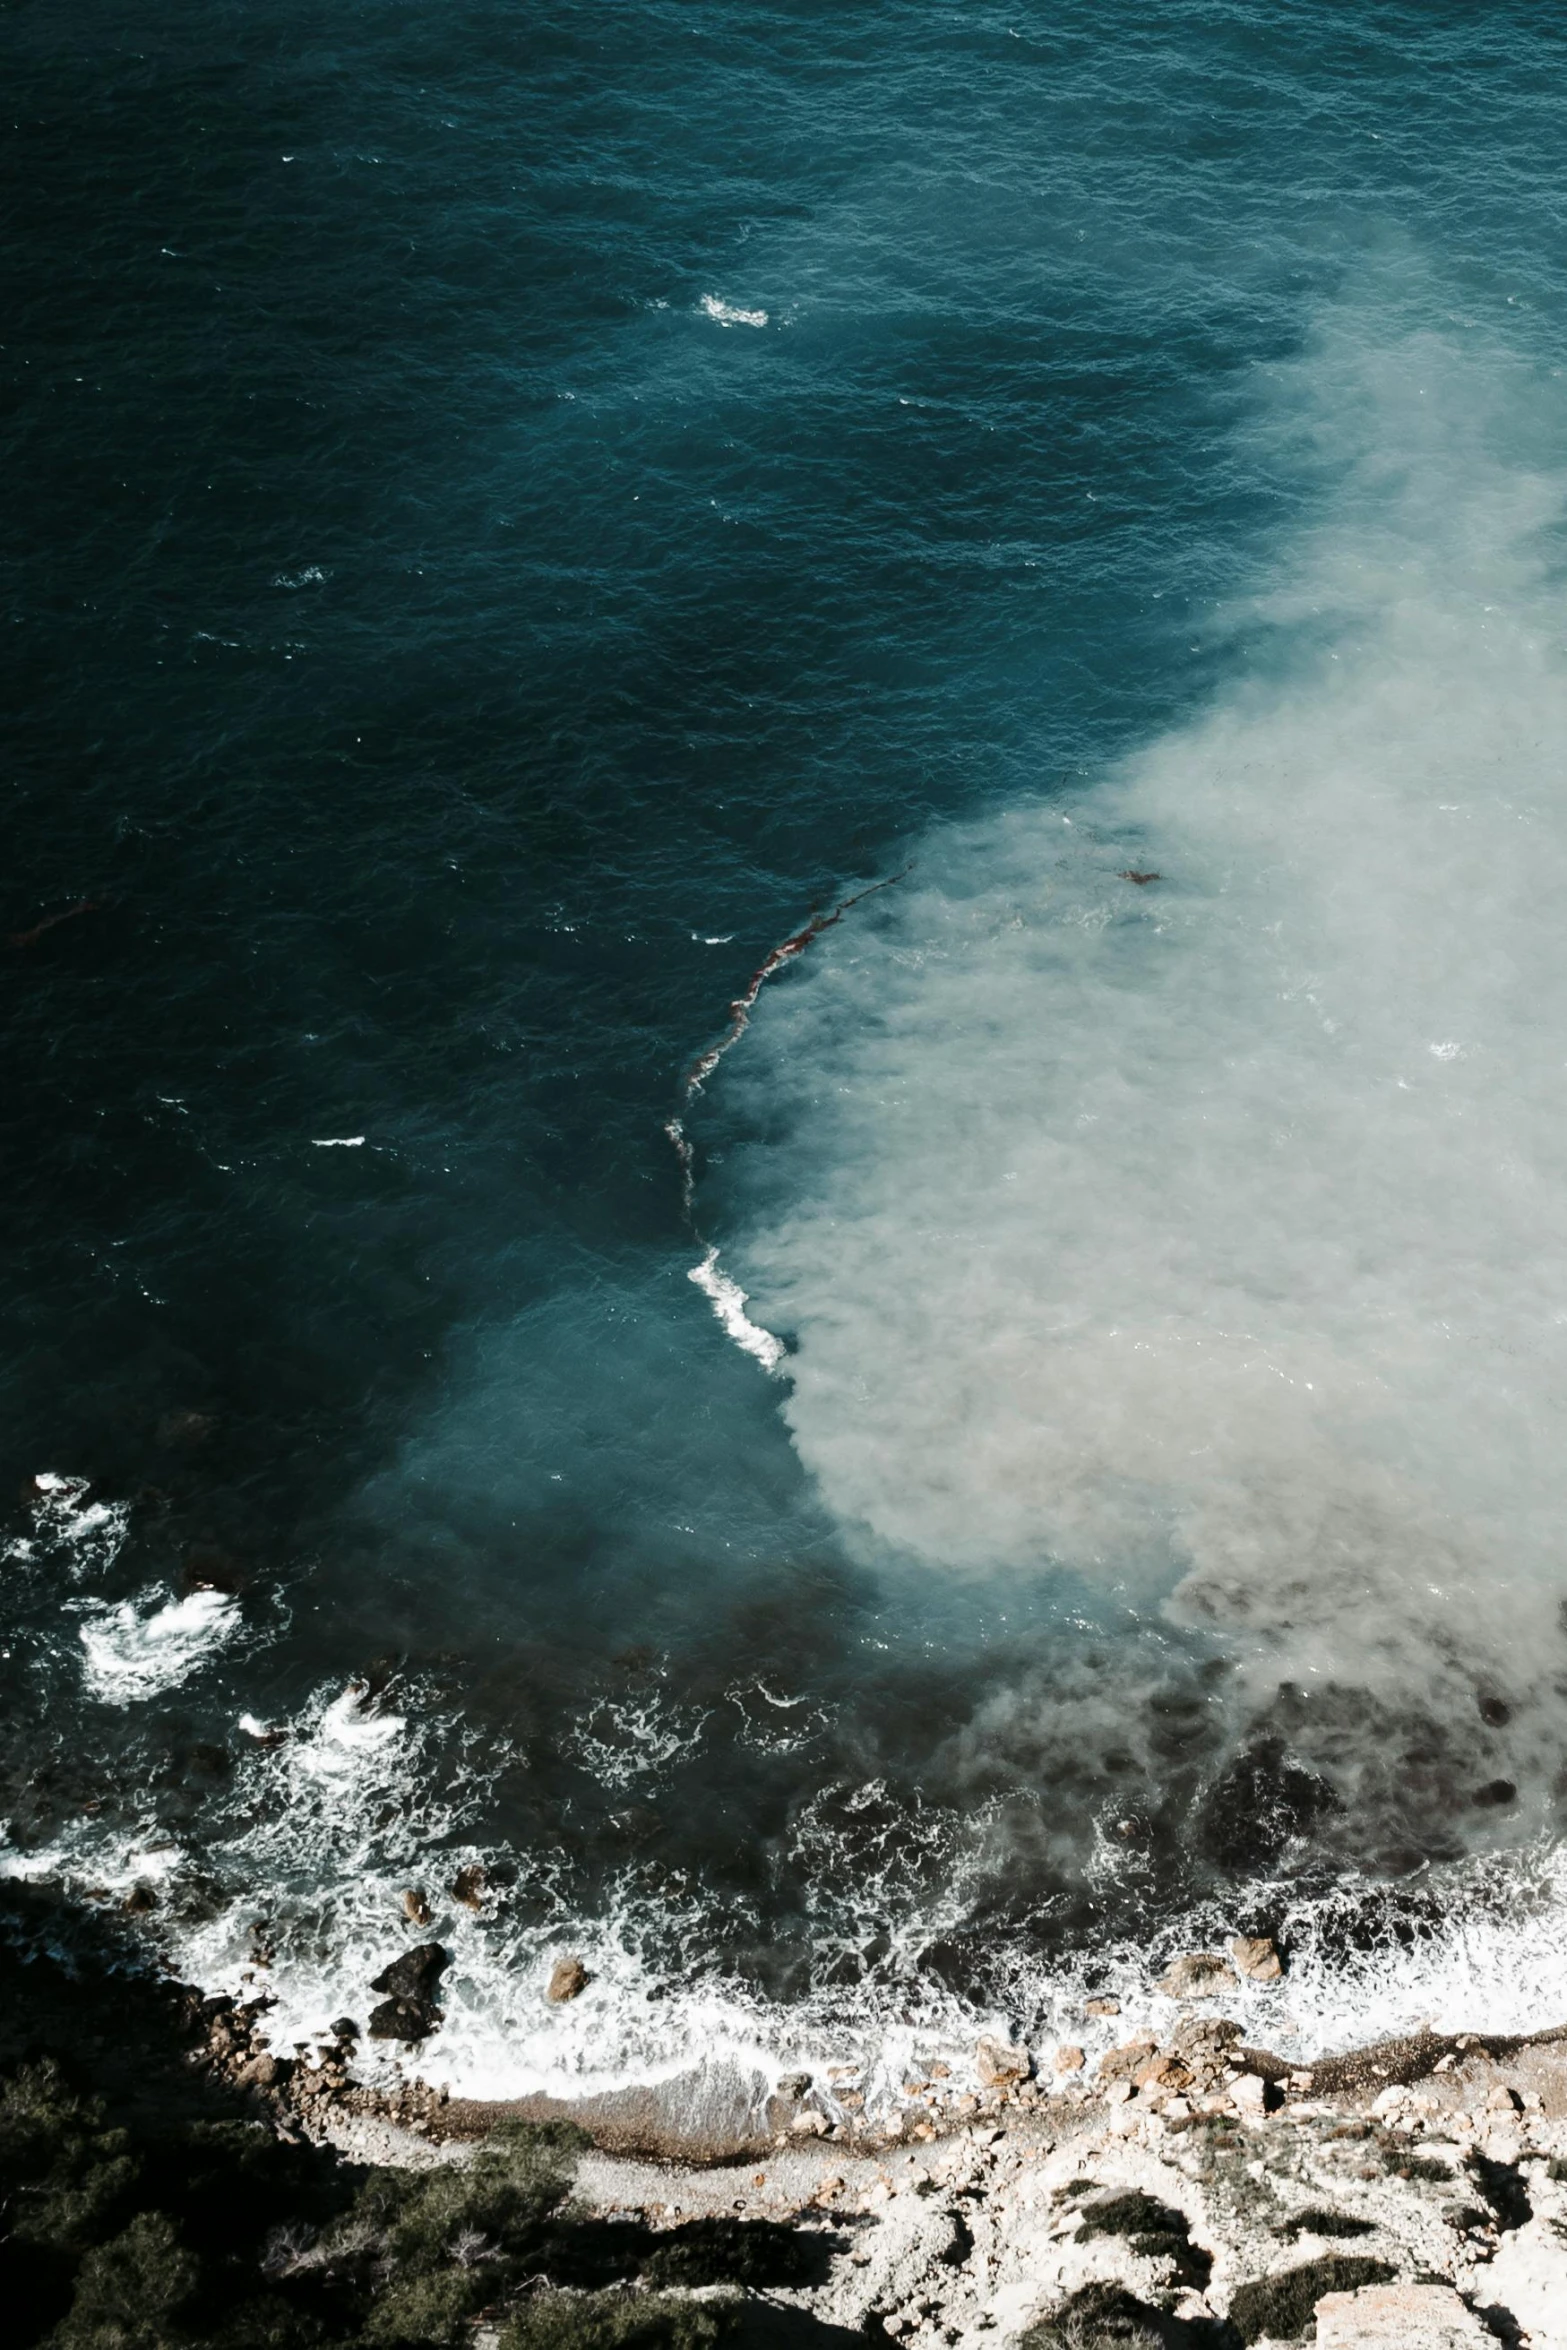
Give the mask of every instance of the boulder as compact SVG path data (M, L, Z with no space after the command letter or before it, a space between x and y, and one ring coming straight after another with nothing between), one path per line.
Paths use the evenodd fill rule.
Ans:
M977 2045L975 2061L977 2077L984 2088L1009 2086L1027 2079L1031 2070L1031 2059L1027 2048L983 2037Z
M423 2040L437 2028L440 2011L429 2002L403 1998L388 1998L372 2009L367 2028L372 2038L394 2040L410 2044Z
M234 2079L238 2085L261 2091L272 2089L284 2078L285 2069L283 2064L269 2053L262 2052L249 2060L235 2072Z
M1085 2062L1085 2051L1078 2045L1062 2044L1055 2050L1053 2062L1056 2072L1063 2075L1081 2071Z
M1193 2081L1193 2072L1179 2057L1166 2053L1156 2053L1132 2076L1136 2085L1146 2093L1167 2094L1185 2090Z
M432 1942L404 1951L373 1979L369 1988L395 1998L430 2000L434 1996L441 1976L450 1964L450 1954L438 1943Z
M1268 2110L1267 2094L1268 2084L1258 2075L1246 2072L1233 2082L1230 2092L1231 2100L1236 2110L1243 2115L1260 2116Z
M422 1928L428 1926L431 1920L431 1912L428 1898L422 1888L409 1888L402 1894L402 1905L404 1913L410 1923Z
M450 1887L451 1899L475 1913L481 1912L488 1883L487 1873L481 1864L471 1863L459 1869Z
M371 2013L368 2029L371 2037L412 2043L423 2039L436 2029L441 2015L435 2001L439 1980L450 1963L450 1955L437 1943L428 1943L403 1952L374 1979L370 1988L386 1995Z
M1196 1952L1182 1955L1174 1961L1155 1987L1169 1997L1182 2000L1208 1998L1235 1984L1236 1977L1228 1961L1217 1953Z
M1118 2016L1121 2012L1121 2002L1113 1996L1103 1996L1086 1999L1083 2011L1087 2018L1108 2018Z
M554 1965L546 1989L546 1999L553 2004L564 2004L578 1997L593 1978L580 1956L571 1955L560 1958Z
M1236 1936L1230 1941L1229 1948L1237 1973L1244 1979L1258 1983L1271 1983L1279 1980L1283 1973L1283 1963L1275 1943L1267 1936Z
M1101 2059L1097 2068L1098 2078L1103 2082L1118 2080L1134 2081L1155 2056L1158 2045L1152 2036L1144 2033L1109 2051Z

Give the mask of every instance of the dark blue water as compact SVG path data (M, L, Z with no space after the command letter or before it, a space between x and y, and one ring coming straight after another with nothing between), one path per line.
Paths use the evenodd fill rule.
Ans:
M1547 7L1087 6L169 6L84 5L5 13L7 784L3 1438L11 1483L9 1865L84 1898L155 1885L151 1932L177 1964L232 1982L258 1918L289 2019L351 2009L420 1882L457 1954L449 2027L425 2057L476 2088L638 2071L713 2042L1041 2017L1086 1950L1139 1946L1183 1917L1273 1927L1341 1893L1527 1850L1551 1884L1561 1781L1554 1541L1557 1364L1526 1300L1557 1295L1560 1121L1529 1073L1555 1061L1564 979L1530 893L1555 872L1566 268L1561 30ZM1356 1398L1330 1426L1278 1428L1083 1357L1031 1387L1061 1330L1122 1330L1146 1300L1160 1334L1243 1330L1291 1382L1332 1358ZM1410 1036L1480 1090L1411 1135L1381 1127L1372 1030L1413 973L1440 995L1472 934L1459 1000L1412 1008ZM1399 793L1472 743L1448 803L1535 825L1525 851L1447 850ZM884 879L765 986L750 1026L688 1101L685 1079L777 944ZM1373 1587L1399 1545L1475 1607L1430 1635ZM709 1247L786 1353L771 1376L688 1278ZM1278 1577L1327 1590L1329 1553L1350 1579L1325 1610L1378 1669L1327 1651ZM1137 1136L1062 1158L1113 1066ZM549 1956L587 1949L594 1999L538 2020ZM1044 901L1099 962L1007 956ZM1473 1307L1472 1382L1443 1385L1439 1331ZM1218 1071L1262 1073L1210 1160ZM440 1908L461 1859L491 1871L485 1916ZM1517 1224L1467 1137L1506 1129ZM1318 989L1319 1044L1284 1038L1270 1008ZM1294 1135L1280 1190L1254 1179L1261 1133ZM1351 1020L1365 1097L1318 1053ZM1069 873L1043 844L1066 815L1092 845ZM1289 974L1256 958L1309 901ZM1467 1431L1490 1468L1442 1490ZM1318 1496L1343 1491L1356 1529L1324 1532Z

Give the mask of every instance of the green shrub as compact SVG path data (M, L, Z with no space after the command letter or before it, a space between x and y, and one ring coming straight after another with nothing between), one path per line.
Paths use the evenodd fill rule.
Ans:
M821 2273L828 2240L769 2222L716 2218L657 2233L639 2223L598 2221L568 2205L573 2159L589 2141L570 2125L501 2124L468 2161L419 2172L351 2166L327 2151L284 2141L259 2120L205 2119L112 2128L102 2104L76 2090L58 2063L27 2064L0 2080L0 2310L19 2350L444 2350L467 2341L475 2317L504 2311L526 2285L548 2276L506 2324L507 2350L709 2350L736 2323L740 2299L689 2300L627 2284L640 2271L656 2287L802 2283Z
M606 2292L580 2295L552 2292L533 2296L511 2319L500 2337L500 2350L709 2350L737 2325L741 2303L722 2299L694 2301L628 2292Z
M641 2265L640 2276L650 2286L693 2288L724 2284L762 2288L805 2285L820 2281L828 2248L825 2239L767 2220L744 2221L723 2216L691 2221L654 2240L655 2247Z
M1266 2335L1286 2341L1304 2338L1314 2325L1316 2303L1328 2292L1353 2292L1364 2286L1390 2281L1396 2273L1387 2262L1367 2256L1328 2255L1273 2276L1244 2285L1231 2297L1230 2320L1248 2346Z
M178 2318L195 2295L200 2280L199 2263L182 2244L173 2222L162 2212L141 2212L117 2236L87 2252L80 2265L71 2307L52 2337L55 2350L166 2350L188 2339Z
M1019 2339L1018 2350L1163 2350L1170 2336L1159 2312L1120 2286L1095 2281L1073 2293L1047 2320L1028 2329Z
M102 2239L129 2210L141 2167L125 2130L108 2128L101 2104L74 2096L58 2063L50 2060L23 2066L0 2086L0 2186L7 2208L8 2235L60 2254L79 2253Z
M445 2345L459 2339L465 2328L465 2320L482 2309L495 2293L498 2281L481 2268L431 2267L410 2275L395 2276L378 2291L363 2327L363 2340L380 2345Z
M1374 2232L1374 2223L1323 2207L1308 2207L1279 2223L1272 2232L1282 2239L1293 2241L1303 2233L1330 2239L1348 2239L1361 2237Z
M1082 2242L1109 2235L1125 2238L1139 2256L1171 2263L1176 2280L1205 2290L1212 2271L1212 2255L1191 2243L1189 2223L1184 2213L1135 2189L1085 2204L1077 2241Z

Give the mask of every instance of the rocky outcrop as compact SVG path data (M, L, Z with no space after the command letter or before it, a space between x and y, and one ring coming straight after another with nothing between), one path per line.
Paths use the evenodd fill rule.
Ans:
M568 1955L556 1961L547 1984L545 1994L547 2000L553 2004L562 2004L577 1998L593 1978L580 1956Z
M419 2042L436 2029L441 2018L436 1996L440 1978L450 1963L449 1953L439 1944L433 1942L405 1951L372 1981L370 1988L385 1995L369 2016L369 2036L411 2044Z
M1243 1979L1262 1984L1277 1982L1283 1975L1283 1964L1279 1951L1271 1938L1264 1936L1236 1936L1230 1941L1229 1948L1236 1971Z
M1228 1961L1216 1952L1194 1952L1178 1957L1154 1986L1168 1997L1181 2000L1205 1999L1234 1988L1236 1977Z
M1032 2069L1032 2060L1028 2048L985 2037L978 2042L975 2058L976 2075L982 2088L995 2088L1020 2083L1028 2078Z

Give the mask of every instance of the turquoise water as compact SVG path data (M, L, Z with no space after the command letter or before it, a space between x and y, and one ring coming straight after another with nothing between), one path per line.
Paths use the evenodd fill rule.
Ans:
M83 1897L154 1885L153 1941L204 1981L238 1981L259 1919L283 2032L357 2007L421 1882L456 1957L447 2025L420 2061L478 2088L627 2076L720 2044L758 2061L827 2033L968 2035L977 2015L1037 2030L1086 1969L1202 1928L1293 1932L1305 2041L1360 2003L1515 1998L1556 1934L1567 1238L1561 1154L1564 273L1562 35L1547 8L736 6L227 8L7 18L7 1071L8 1867ZM589 1951L593 1998L539 2022L538 1984L561 1948ZM438 1900L461 1860L491 1873L482 1917Z

